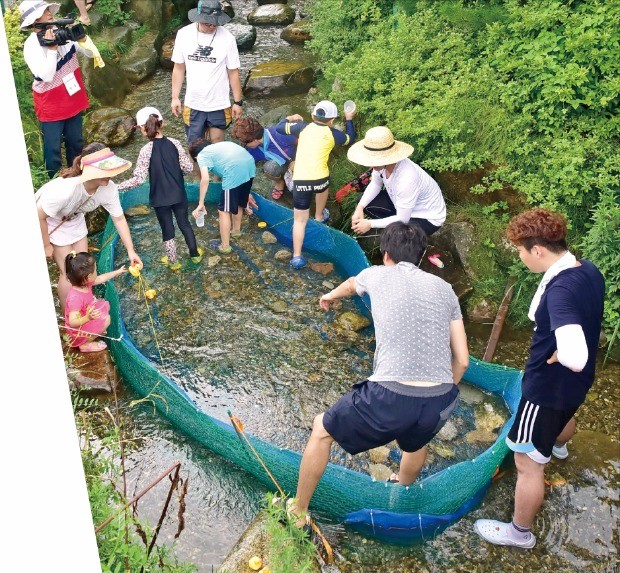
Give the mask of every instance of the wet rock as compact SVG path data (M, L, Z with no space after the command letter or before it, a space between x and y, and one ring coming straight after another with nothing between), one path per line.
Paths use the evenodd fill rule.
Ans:
M335 288L335 284L333 282L329 281L323 281L321 285L327 289L332 290Z
M390 477L393 472L390 468L382 464L378 464L370 463L368 470L371 477L377 481L386 481Z
M260 118L260 122L264 127L268 126L275 125L280 122L284 118L293 114L294 112L293 107L288 105L282 105L269 110L263 114Z
M139 84L154 73L157 68L159 61L159 56L154 46L155 38L154 34L148 34L143 37L140 42L134 45L129 52L122 57L119 63L129 81L134 84Z
M69 348L63 338L63 350L68 362L67 373L69 384L72 389L96 391L101 392L112 392L115 384L115 369L108 350L90 353L82 353L77 350ZM61 329L61 338L66 335L65 329Z
M488 403L484 403L482 408L477 408L475 412L475 425L478 430L483 430L491 432L502 427L506 421L506 418L501 414L495 411L492 405Z
M223 0L220 2L222 9L222 11L228 15L231 19L235 18L235 12L233 7L231 3L227 0Z
M250 50L255 44L257 36L257 31L255 26L238 22L231 22L223 26L232 33L236 41L238 50L241 52Z
M460 302L466 301L473 291L471 283L466 271L452 252L436 246L438 242L435 237L439 231L431 236L429 240L433 244L429 244L426 254L420 265L421 270L439 277L451 284ZM438 254L440 259L444 264L444 268L439 268L429 262L428 255Z
M440 439L446 441L450 441L457 437L458 431L455 425L452 421L448 420L438 433L437 436Z
M308 381L314 384L318 384L324 380L324 378L323 374L314 372L316 373L310 373L307 378Z
M151 30L159 30L162 23L162 0L129 0L123 10L132 11L132 18L143 24L146 24Z
M464 402L470 404L474 404L483 402L485 396L483 392L477 388L465 383L460 383L458 387L460 399Z
M116 107L120 105L124 99L126 94L130 92L132 88L131 84L120 66L115 62L107 59L103 68L94 68L93 61L85 56L79 55L80 67L82 71L87 92L105 106L112 106Z
M352 312L344 312L337 318L337 322L342 328L356 332L370 325L370 320L362 315Z
M276 2L272 0L257 0L257 3L259 6L273 4L287 4L287 0L281 0L277 2Z
M312 39L309 28L310 28L310 20L301 20L294 22L285 28L284 28L279 37L290 44L303 44L307 41Z
M467 316L471 321L483 323L493 322L497 313L498 308L494 302L483 299L473 305L473 308L467 310Z
M278 242L276 237L272 233L268 231L264 231L261 236L263 243L268 244L274 244Z
M207 290L207 295L211 298L218 299L222 297L223 295L223 293L221 291L212 289L208 289L210 290Z
M431 442L430 447L435 454L440 457L446 459L452 459L455 455L454 449L446 445L436 442Z
M485 429L477 429L466 433L465 440L469 443L491 443L495 441L498 436L494 433Z
M286 312L289 308L288 304L284 301L283 300L279 300L270 304L269 307L273 312L278 313L282 313Z
M277 95L289 95L306 93L314 80L314 69L302 63L294 62L273 61L259 64L251 69L244 83L243 92L247 97L267 97Z
M131 45L133 32L138 29L139 24L129 20L125 25L121 26L106 27L97 35L96 44L99 50L107 47L113 50L118 50L119 46L127 46Z
M221 259L221 256L217 255L208 258L207 262L207 266L211 268L216 266L220 263Z
M171 59L174 47L175 41L175 36L172 36L165 39L161 46L159 60L160 65L164 68L169 69L174 69L174 63Z
M117 147L126 144L134 133L133 126L134 122L132 116L128 110L114 107L102 107L92 112L87 115L84 122L85 141L100 141L111 147Z
M368 454L371 462L375 464L384 464L388 461L390 453L389 447L384 446L374 448L369 450Z
M136 206L127 208L124 212L126 216L132 217L133 216L148 215L151 210L148 205L138 205Z
M294 10L285 4L279 3L259 6L247 16L248 22L255 25L287 25L292 23L295 19L295 10Z
M286 249L282 249L282 250L277 251L275 255L274 256L275 259L279 261L289 261L291 257L291 251Z
M334 264L327 262L328 263L318 262L310 265L310 268L314 271L321 274L326 275L332 273L334 270Z

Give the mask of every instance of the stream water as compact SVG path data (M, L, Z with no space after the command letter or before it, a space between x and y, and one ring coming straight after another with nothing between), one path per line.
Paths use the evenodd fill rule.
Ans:
M159 263L161 238L152 213L130 218L132 233L145 263L145 275L159 293L154 305L157 336L162 344L166 368L206 412L221 418L227 405L236 404L234 413L243 420L248 431L287 447L303 448L312 417L345 391L348 384L368 371L373 347L372 333L368 328L345 340L326 327L326 318L315 302L326 287L324 281L339 283L337 274L324 276L308 270L300 274L281 272L287 264L273 259L280 245L263 245L254 221L248 224L234 255L207 269L209 252L200 271L188 268L175 275ZM554 461L549 465L547 499L534 527L540 541L533 551L520 553L484 543L472 531L473 520L482 517L510 519L516 471L508 462L505 474L493 484L482 505L434 539L416 547L395 547L362 537L320 515L320 524L341 555L339 566L344 571L578 571L617 571L620 544L618 535L620 454L616 405L620 399L620 366L610 363L599 369L595 385L578 416L579 431L570 445L571 456L565 462ZM129 484L138 490L176 460L181 460L184 476L189 479L185 527L176 543L178 558L196 563L201 573L215 570L257 513L266 489L252 477L176 430L145 404L133 411L133 433L141 437L129 456ZM164 114L166 134L184 141L183 124L170 114L170 72L162 69L128 96L123 105L133 111L145 105L155 105ZM281 27L259 27L255 48L241 55L243 81L251 65L276 59L312 62L312 58L302 47L290 46L279 38ZM144 309L133 295L131 278L127 273L118 282L124 293L123 311L138 347L155 361L161 359L153 344L153 335L140 314ZM527 351L529 332L504 332L495 361L522 367ZM244 113L258 116L282 104L307 116L310 103L304 95L283 98L245 101ZM140 514L156 524L166 492L159 486L140 502ZM466 325L473 355L481 357L490 326ZM471 430L481 405L467 404L455 424L463 434ZM117 151L133 161L145 141L136 134L129 145ZM176 519L167 518L161 538L172 542L177 525ZM218 235L212 219L199 236L200 245ZM238 15L246 16L257 4L245 0L233 2ZM235 358L231 360L225 330L238 332ZM368 460L340 456L340 462L364 471ZM255 188L265 195L272 186L258 171ZM470 457L464 444L451 444L453 455ZM445 450L432 458L433 472L446 458ZM230 285L236 285L245 302L229 295ZM365 310L348 301L343 309L361 313ZM263 273L248 272L248 261L253 261ZM129 389L124 389L123 401L135 398ZM502 406L485 400L501 416ZM182 257L185 247L180 235L177 242ZM264 368L266 358L273 366L267 374ZM243 359L243 369L237 366L237 358ZM291 5L301 10L303 1ZM292 377L293 369L304 374Z

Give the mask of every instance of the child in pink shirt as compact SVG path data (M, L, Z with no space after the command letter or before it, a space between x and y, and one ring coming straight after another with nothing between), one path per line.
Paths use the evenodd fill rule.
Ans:
M71 285L65 304L65 324L69 338L69 345L73 348L78 348L82 352L96 352L104 350L107 346L105 342L100 340L95 340L98 336L105 333L110 323L109 308L109 302L95 297L92 291L92 287L105 282L127 271L125 266L111 272L97 275L96 262L93 256L86 252L77 253L72 250L67 256L65 262L66 276Z

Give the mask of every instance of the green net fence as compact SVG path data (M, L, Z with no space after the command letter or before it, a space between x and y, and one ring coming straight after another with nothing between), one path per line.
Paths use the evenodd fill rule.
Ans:
M330 463L311 502L314 508L339 518L363 508L370 508L405 514L453 514L487 485L508 452L505 439L512 421L512 417L501 430L495 442L477 458L455 464L406 488L375 481L368 475ZM112 280L106 286L106 298L110 301L112 322L108 333L119 341L111 341L112 354L124 380L142 396L151 401L158 410L181 430L211 450L225 457L253 475L270 488L273 483L254 455L239 437L232 426L207 415L196 406L185 392L138 351L125 328L121 314L118 293ZM310 220L304 247L330 258L345 276L355 275L369 264L366 257L354 239L325 225L315 224ZM503 397L513 416L519 401L522 372L513 368L484 362L471 357L471 363L464 379L481 389ZM301 453L281 448L251 435L246 435L285 492L295 494ZM283 243L290 245L290 229L283 221L292 216L291 210L257 196L258 216L272 226L280 220L284 223L276 226L274 232ZM114 269L114 250L118 237L110 219L104 233L98 267L102 273ZM148 187L142 186L121 196L124 208L148 203ZM219 185L212 183L207 196L207 202L215 202L219 194ZM189 200L197 200L198 187L187 185Z

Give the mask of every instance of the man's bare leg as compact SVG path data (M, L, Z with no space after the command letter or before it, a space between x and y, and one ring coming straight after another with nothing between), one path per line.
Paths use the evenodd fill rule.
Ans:
M527 454L521 453L515 453L514 456L518 474L515 492L514 513L513 520L516 525L525 528L531 528L533 524L535 517L543 502L545 485L544 482L544 475L545 465L534 461Z
M422 467L423 467L427 454L427 446L423 446L422 448L414 452L403 452L402 454L398 476L398 484L405 486L409 485L416 480Z
M330 456L331 446L334 440L330 434L326 431L323 425L323 413L314 418L312 433L304 450L300 467L294 510L297 515L301 515L307 513L310 501L325 470ZM302 526L305 522L305 518L297 524Z

